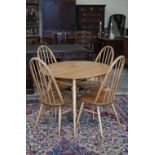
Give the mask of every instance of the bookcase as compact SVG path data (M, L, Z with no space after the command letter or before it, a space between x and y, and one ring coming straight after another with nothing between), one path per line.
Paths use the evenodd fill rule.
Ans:
M39 36L39 1L37 0L26 0L26 36L28 37L30 37L35 36L33 37Z

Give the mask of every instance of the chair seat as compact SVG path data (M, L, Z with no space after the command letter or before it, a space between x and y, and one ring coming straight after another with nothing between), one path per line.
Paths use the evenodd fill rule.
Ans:
M64 79L58 79L56 80L58 84L60 87L64 86L68 87L68 88L72 86L72 80Z
M105 92L101 93L101 94L98 98L97 102L95 104L95 101L98 91L91 92L87 92L86 94L81 95L80 99L85 102L89 104L96 105L96 106L105 105L109 104L113 102L113 99L109 100L108 99L108 95L110 92L110 90L105 90ZM104 97L104 101L103 103L103 99ZM106 93L106 98L105 96Z
M70 86L63 82L59 81L57 81L58 86L61 91L64 91L70 88L72 86ZM52 82L52 87L55 92L56 89L53 83ZM48 85L48 89L52 88L51 87L49 82ZM40 84L42 83L40 82L39 82ZM34 87L36 87L35 84ZM44 87L45 89L45 86Z
M54 95L55 103L53 99L52 93L49 93L50 99L52 101L47 101L47 97L45 97L49 94L45 93L47 94L41 96L40 98L40 102L43 104L50 106L61 106L67 104L71 104L72 102L72 96L71 92L67 91L61 93L63 98L64 102L61 101L59 96L58 96L57 92L54 92Z
M72 81L68 80L56 80L58 85L60 89L61 90L65 90L71 87L72 85Z
M96 81L91 80L87 81L82 81L78 83L78 86L83 89L88 90L92 90L93 91L94 90L95 91L99 89L100 85L100 81Z
M72 82L72 80L66 79L58 79L56 80L58 84L62 84L66 85L70 87L73 85ZM84 81L83 79L79 79L75 81L77 81L77 83L81 83L79 82Z

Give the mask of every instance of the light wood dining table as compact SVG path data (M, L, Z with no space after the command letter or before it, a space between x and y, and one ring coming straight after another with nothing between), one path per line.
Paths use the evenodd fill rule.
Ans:
M106 74L107 70L108 72L109 67L108 65L91 61L62 61L64 62L60 62L51 64L48 65L50 69L53 73L55 77L56 78L72 80L72 91L73 109L73 123L74 135L76 135L76 101L77 97L76 88L76 81L82 79L86 79L92 77Z

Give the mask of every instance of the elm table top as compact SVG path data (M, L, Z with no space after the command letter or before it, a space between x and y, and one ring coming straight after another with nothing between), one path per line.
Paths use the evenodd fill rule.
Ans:
M56 78L73 79L82 79L89 78L94 76L105 75L109 68L109 66L105 64L99 63L92 61L63 61L58 63L50 64L49 67L53 73Z

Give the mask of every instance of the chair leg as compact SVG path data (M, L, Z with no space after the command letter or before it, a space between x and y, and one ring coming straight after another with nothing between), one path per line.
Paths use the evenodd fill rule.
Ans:
M109 119L110 117L110 109L108 104L106 107L107 109Z
M81 124L79 122L80 117L84 104L84 102L82 102L79 113L77 119L77 124Z
M115 108L114 104L112 104L112 108L116 117L118 123L121 130L121 124L118 117L118 114Z
M97 110L99 122L100 130L101 136L103 139L103 132L102 128L101 119L100 113L99 106L97 106Z
M79 92L79 87L77 85L76 89L77 97Z
M41 115L40 117L43 118L44 117L45 107L45 105L42 110Z
M79 91L80 89L77 85L76 90L77 101L78 101L79 95ZM80 105L78 104L76 104L78 111L80 109Z
M37 119L35 125L35 129L38 125L38 123L43 110L44 106L45 105L41 104L38 114Z
M54 116L55 120L57 119L57 115L58 111L56 110L59 110L55 107L53 107L51 108L52 116L53 118Z
M92 110L93 112L93 120L94 118L94 105Z
M54 110L55 120L57 120L57 108L54 108Z
M58 118L59 116L58 121L58 134L60 137L61 124L61 106L59 106L59 109Z

